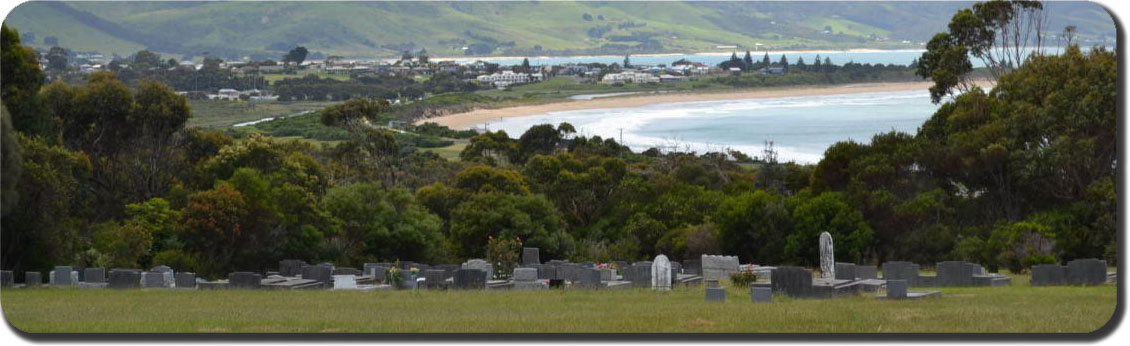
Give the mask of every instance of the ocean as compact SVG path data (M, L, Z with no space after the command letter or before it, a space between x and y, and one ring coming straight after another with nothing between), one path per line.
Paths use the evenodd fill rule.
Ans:
M504 130L515 139L532 126L539 124L568 122L577 129L579 135L611 137L627 145L636 153L656 146L665 151L694 151L700 154L711 151L737 150L752 156L761 156L767 142L771 142L781 162L815 163L821 159L825 150L836 142L850 140L867 143L874 135L894 130L912 134L938 109L930 100L928 92L922 91L879 92L817 96L790 97L660 104L639 107L555 112L531 116L500 119L480 126L492 130Z

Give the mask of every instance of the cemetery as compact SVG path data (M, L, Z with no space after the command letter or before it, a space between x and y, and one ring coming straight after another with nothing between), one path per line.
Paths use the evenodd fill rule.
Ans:
M14 272L2 272L5 315L18 326L20 313L9 309L14 305L23 306L23 299L46 299L53 294L78 295L86 301L99 301L98 296L130 296L133 291L146 298L166 292L181 300L196 295L238 296L254 301L277 298L280 293L337 302L336 294L360 302L383 304L409 299L425 305L455 299L465 301L448 305L450 310L477 299L528 302L527 309L547 306L544 297L565 294L572 299L622 303L636 301L641 305L627 311L658 305L693 306L689 311L769 309L778 310L819 310L823 307L864 308L891 307L879 302L909 300L896 307L941 313L947 306L960 307L974 294L976 301L1014 297L1019 293L1060 295L1073 289L1099 296L1113 309L1113 273L1108 273L1105 261L1090 259L1071 260L1067 265L1033 265L1030 284L1016 287L1021 276L990 273L977 264L952 261L933 264L934 272L923 271L917 263L890 261L877 266L835 262L832 241L826 232L821 238L820 268L816 271L802 267L741 264L737 256L707 255L679 262L660 254L650 261L601 263L542 260L538 248L522 248L521 261L509 274L495 270L496 265L482 259L472 259L460 264L427 264L408 261L365 263L360 269L289 259L279 261L278 267L263 272L235 271L222 280L207 280L163 265L148 269L56 267L48 273L26 272L18 283ZM710 318L678 327L673 330L712 331L695 325L719 325ZM539 332L581 327L557 325ZM617 314L617 309L579 312ZM385 330L371 325L358 330ZM562 314L574 308L564 304ZM949 292L958 292L957 297L948 297ZM661 331L646 328L640 331ZM384 291L364 293L345 292Z

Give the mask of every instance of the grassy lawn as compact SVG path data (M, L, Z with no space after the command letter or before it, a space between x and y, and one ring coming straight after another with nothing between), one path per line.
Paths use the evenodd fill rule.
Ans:
M236 101L202 100L190 100L189 104L192 111L192 116L188 122L187 127L218 128L228 127L234 124L262 119L268 117L286 116L310 110L317 110L334 104L334 102L301 101L289 102L258 102Z
M265 80L272 83L280 80L293 78L295 79L302 78L309 74L315 75L321 78L329 78L343 81L351 79L349 74L333 74L327 73L317 70L300 70L295 74L280 74L276 73L272 74L262 74Z
M449 146L437 148L423 148L419 149L420 151L433 152L448 160L459 161L459 155L462 151L467 146L469 142L463 141L457 141Z
M725 303L705 303L703 287L677 288L669 293L647 290L445 291L391 291L369 292L314 291L258 291L30 290L3 290L0 300L5 316L14 327L30 332L649 332L1092 332L1110 320L1115 308L1117 287L1030 287L1024 278L1009 287L979 288L941 288L943 298L911 301L889 301L866 296L820 300L797 300L775 295L773 304L752 304L747 290L730 287Z

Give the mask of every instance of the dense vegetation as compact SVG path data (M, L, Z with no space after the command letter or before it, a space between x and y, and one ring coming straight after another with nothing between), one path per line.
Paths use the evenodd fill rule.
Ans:
M545 257L597 261L643 259L662 253L679 260L705 253L728 253L756 263L813 265L817 260L817 236L827 230L836 240L836 259L851 262L969 260L1021 272L1027 265L1089 257L1116 258L1116 55L1099 47L1084 53L1074 46L1058 57L1035 55L1003 76L992 90L974 88L948 101L914 134L893 132L876 135L869 143L842 142L829 147L819 164L805 166L735 153L632 152L612 139L578 136L569 124L535 126L514 140L501 131L472 136L457 162L413 149L418 145L381 126L390 108L387 103L353 99L319 111L317 120L336 129L340 144L323 146L253 134L237 141L225 133L184 128L191 112L184 98L158 82L142 81L131 89L112 73L92 73L85 85L39 84L41 74L14 30L3 28L4 169L3 174L3 267L18 270L44 270L55 264L133 267L165 264L213 278L234 270L263 270L286 257L356 266L365 261L401 259L437 263L484 256L488 238L520 238L526 245L540 247ZM431 136L466 136L429 125Z

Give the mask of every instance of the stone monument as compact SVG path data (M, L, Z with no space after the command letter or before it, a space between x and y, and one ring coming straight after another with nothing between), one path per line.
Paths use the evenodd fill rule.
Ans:
M672 272L671 263L666 255L660 254L652 261L651 270L651 286L653 289L664 290L671 290L672 277L671 276Z
M833 246L833 241L831 235L827 232L821 232L819 246L820 254L820 260L821 278L826 279L835 279L835 266Z

